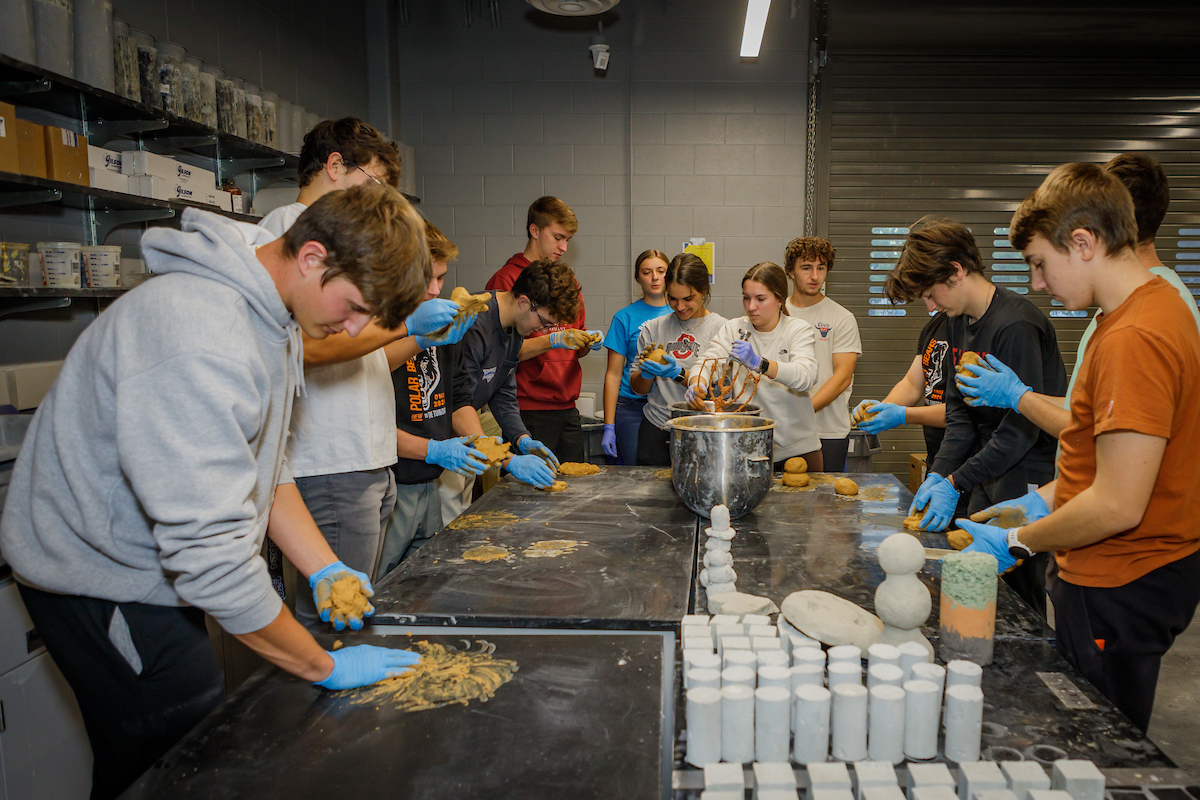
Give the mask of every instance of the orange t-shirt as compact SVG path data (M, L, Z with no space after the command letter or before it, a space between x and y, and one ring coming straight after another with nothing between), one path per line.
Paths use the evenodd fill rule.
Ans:
M1071 421L1062 433L1055 502L1058 508L1094 483L1096 468L1096 435L1117 431L1129 431L1168 439L1149 504L1139 525L1090 545L1056 553L1062 579L1078 585L1103 588L1121 587L1161 567L1200 550L1200 471L1196 468L1200 434L1200 335L1193 317L1175 288L1157 276L1133 292L1115 311L1099 316L1097 328L1086 350L1071 401Z

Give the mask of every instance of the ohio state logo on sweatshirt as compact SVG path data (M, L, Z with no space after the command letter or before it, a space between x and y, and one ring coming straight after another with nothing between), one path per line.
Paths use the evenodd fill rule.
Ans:
M667 348L677 360L683 360L688 358L697 353L699 349L693 335L689 333L682 333L679 337L676 342L669 344Z

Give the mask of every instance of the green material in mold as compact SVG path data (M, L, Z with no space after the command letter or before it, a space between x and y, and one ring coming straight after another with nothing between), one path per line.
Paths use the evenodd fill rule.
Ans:
M942 560L942 594L960 605L982 610L995 601L997 592L997 575L998 563L995 557L987 553L975 552L956 552L945 556Z

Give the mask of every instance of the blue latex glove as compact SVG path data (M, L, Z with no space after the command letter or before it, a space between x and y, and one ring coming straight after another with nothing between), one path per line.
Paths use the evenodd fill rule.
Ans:
M461 307L453 301L435 298L421 303L413 313L406 319L404 324L409 335L414 336L426 336L450 325L454 322L454 317Z
M877 434L906 423L906 407L886 402L876 402L868 408L873 416L860 422L857 426L862 430L871 434Z
M700 409L705 408L703 394L707 392L707 388L701 390L698 384L694 383L688 386L685 395L685 400L690 407Z
M986 523L998 517L1003 528L1010 528L1023 526L1048 515L1050 510L1037 490L1028 493L1022 497L996 504L976 513L971 515L970 520L977 523Z
M615 424L610 424L606 423L603 428L602 443L603 452L611 458L618 458L617 443L615 429Z
M420 335L415 336L418 346L422 349L427 349L434 346L459 343L474 323L478 315L473 315L462 320L455 322L443 333L437 334L433 339Z
M400 676L408 672L406 668L419 663L421 659L419 654L404 650L368 645L358 645L328 652L334 662L334 668L329 676L315 685L332 690L343 690L371 685L387 678Z
M505 469L517 479L528 484L543 488L549 487L554 481L554 474L547 462L535 455L521 455L510 458Z
M566 329L568 330L554 331L547 335L552 349L577 349L575 334L573 334L574 329ZM572 336L568 337L569 332Z
M364 594L368 597L373 596L373 588L367 575L352 569L339 560L332 563L312 574L309 578L310 587L313 591L314 604L323 622L331 622L332 602L331 596L333 583L342 578L349 576L355 578L360 582ZM335 630L340 631L349 626L353 631L362 629L364 622L363 617L370 617L374 612L374 608L370 607L362 616L352 615L348 617L336 616L332 620Z
M534 455L547 461L551 466L552 471L557 472L560 465L560 461L550 449L539 441L535 440L530 436L523 436L518 441L517 445L520 452L525 455Z
M921 509L927 510L919 526L926 531L941 531L946 529L952 519L960 495L947 478L931 472L919 488L909 509L909 515Z
M972 543L965 548L963 552L981 552L991 555L996 558L998 566L996 574L1002 574L1013 568L1018 561L1009 551L1007 541L1008 530L1000 527L960 519L956 521L960 528L970 534L973 538Z
M748 342L744 341L737 341L732 344L731 351L732 356L751 370L757 371L761 365L762 359L754 350L752 345Z
M478 475L487 470L487 457L480 451L469 445L470 437L464 436L445 440L429 440L425 463L433 464L467 477Z
M985 360L992 369L987 369L975 364L969 364L965 367L974 377L956 376L956 383L967 404L974 407L992 407L1016 410L1023 395L1032 390L1009 368L993 355L988 355Z
M664 353L665 364L650 360L643 360L640 365L642 374L656 378L662 377L668 379L673 379L682 373L683 368L678 363L674 357L669 354Z
M599 344L603 342L604 332L600 330L596 329L586 329L585 332L591 337L596 340L596 343Z

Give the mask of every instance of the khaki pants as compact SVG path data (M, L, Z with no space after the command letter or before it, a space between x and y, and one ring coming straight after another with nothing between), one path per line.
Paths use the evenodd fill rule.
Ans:
M476 477L468 477L446 470L437 479L441 513L443 524L448 524L462 514L471 503L476 481ZM503 434L492 413L485 408L479 414L482 428L485 435L499 437ZM500 471L497 467L485 471L478 479L481 485L481 494L496 484L500 479Z

